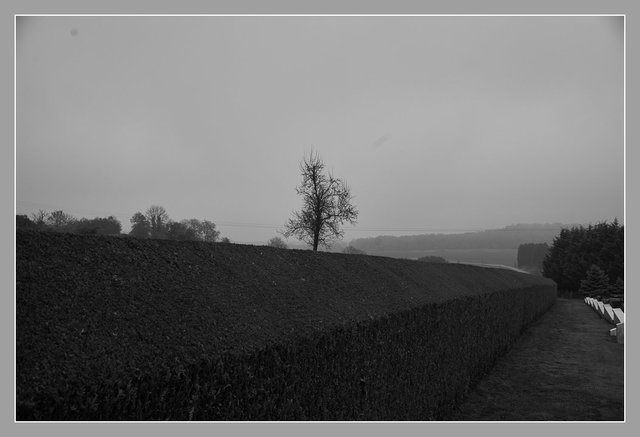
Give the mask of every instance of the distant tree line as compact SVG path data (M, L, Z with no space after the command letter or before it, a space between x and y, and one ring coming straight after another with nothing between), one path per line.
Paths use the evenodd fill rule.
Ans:
M517 267L536 274L541 274L544 259L549 251L549 245L546 243L527 243L521 244L518 248L517 257Z
M61 210L47 212L40 209L37 213L33 213L30 218L26 215L16 215L16 228L58 232L65 232L81 234L120 235L122 228L120 221L113 216L102 218L97 217L92 219L83 218L77 219Z
M579 291L582 284L582 290L590 295L596 293L605 296L615 292L615 287L623 289L624 269L624 226L619 225L617 219L610 223L603 222L585 227L579 226L561 230L560 234L555 238L551 247L543 262L543 275L554 280L560 290ZM585 289L583 281L588 280L588 271L592 283L597 283L599 290ZM603 280L607 283L607 287L602 286Z
M119 220L113 216L102 218L97 217L92 219L83 218L77 219L71 215L61 210L49 212L42 210L32 213L30 217L26 215L16 215L16 229L29 229L42 231L65 232L80 234L113 235L124 235L139 238L169 239L183 241L194 241L217 242L220 236L215 224L208 220L188 219L180 221L175 221L170 218L163 206L152 205L144 213L136 212L130 220L132 226L129 234L122 234L122 226ZM222 242L230 242L228 238L223 238Z
M461 249L517 249L522 243L551 243L560 230L568 225L555 224L532 224L512 225L504 228L472 232L445 234L441 233L431 234L396 236L380 236L353 240L351 244L356 248L370 252L428 250Z
M167 212L164 207L156 205L152 205L143 213L138 211L130 218L131 228L129 235L140 238L168 239L182 241L196 241L217 242L221 232L216 230L216 226L213 222L206 220L200 220L193 218L180 221L174 221L170 219Z

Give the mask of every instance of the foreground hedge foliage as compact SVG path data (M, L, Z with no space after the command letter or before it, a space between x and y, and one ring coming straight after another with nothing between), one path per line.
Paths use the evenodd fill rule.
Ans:
M510 271L459 265L438 265L376 257L291 251L246 246L130 240L27 232L18 234L16 283L17 420L440 420L532 321L552 305L556 295L555 284L547 280Z

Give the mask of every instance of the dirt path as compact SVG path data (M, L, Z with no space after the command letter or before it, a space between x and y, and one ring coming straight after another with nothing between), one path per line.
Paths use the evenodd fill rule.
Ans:
M558 299L554 307L524 333L522 337L506 355L498 361L493 369L474 389L453 416L448 419L454 421L600 421L624 421L624 347L609 336L609 330L612 326L603 320L581 300Z

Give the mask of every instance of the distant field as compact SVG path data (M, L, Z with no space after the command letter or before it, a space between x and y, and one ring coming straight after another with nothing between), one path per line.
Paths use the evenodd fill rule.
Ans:
M451 262L490 264L499 264L514 267L517 259L517 249L441 249L439 250L394 251L385 251L375 252L371 250L366 252L371 255L386 256L396 258L417 259L424 256L440 256Z

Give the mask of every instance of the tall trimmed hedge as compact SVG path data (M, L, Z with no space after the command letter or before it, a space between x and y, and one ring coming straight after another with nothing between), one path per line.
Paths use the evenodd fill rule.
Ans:
M432 264L378 257L320 253L249 246L18 232L16 284L17 420L427 420L443 418L468 389L514 341L524 327L552 305L556 294L555 284L546 279L511 271L453 264Z

